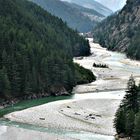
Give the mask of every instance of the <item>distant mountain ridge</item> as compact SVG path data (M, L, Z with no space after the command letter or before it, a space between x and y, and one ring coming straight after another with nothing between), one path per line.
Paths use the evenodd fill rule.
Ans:
M127 0L127 3L121 11L111 16L106 19L95 28L93 32L94 33L94 37L99 43L105 47L106 47L111 50L115 50L126 53L128 57L132 57L131 58L140 60L140 0Z
M74 3L70 3L66 2L64 3L72 6L71 7L75 8L80 11L83 15L88 17L93 21L98 21L98 22L102 21L105 17L105 16L92 9L86 8L83 7Z
M126 0L95 0L100 3L106 7L107 7L113 11L114 12L115 12L122 9L126 3Z
M78 30L80 32L87 32L91 31L96 24L103 19L104 19L104 16L96 11L94 10L85 8L75 4L71 4L66 2L63 2L59 0L29 0L37 4L52 14L60 18L65 22L72 28Z
M108 8L104 6L98 2L94 0L63 0L61 1L66 1L70 3L74 3L83 7L90 9L92 9L105 16L108 16L112 14L113 13L112 10L111 10Z

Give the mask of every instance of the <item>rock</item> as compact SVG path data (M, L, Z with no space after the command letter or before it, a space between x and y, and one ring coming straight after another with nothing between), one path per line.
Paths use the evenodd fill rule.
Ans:
M93 114L89 114L90 118Z
M63 86L52 86L50 89L50 93L53 95L57 96L64 95L70 95L67 91Z
M45 120L45 118L38 118L41 120Z
M67 106L67 108L72 108L69 106Z
M91 119L95 119L95 117L90 117Z
M97 117L103 117L100 115L94 115Z

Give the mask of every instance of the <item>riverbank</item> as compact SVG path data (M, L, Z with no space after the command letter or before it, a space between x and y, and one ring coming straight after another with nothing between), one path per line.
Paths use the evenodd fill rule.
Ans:
M5 119L6 117L12 121L14 121L22 123L33 124L37 126L40 126L50 128L65 129L79 131L86 131L90 132L95 133L112 136L115 134L115 130L113 128L113 118L116 111L116 109L120 103L120 97L120 92L116 93L119 96L112 96L111 98L111 93L109 94L105 97L105 93L100 93L100 95L99 96L93 95L93 98L91 94L91 99L80 99L59 101L50 103L20 111L5 115Z
M74 62L77 63L86 68L89 69L96 75L97 79L96 81L89 84L82 85L78 85L74 88L73 92L76 93L98 92L103 91L109 91L126 90L127 86L127 83L130 76L133 75L137 83L140 81L140 61L136 61L129 59L123 54L115 52L108 51L106 48L102 48L99 44L93 43L93 39L91 37L89 40L91 48L92 55L88 57L84 57L81 59L74 58ZM93 65L94 63L99 64L105 64L109 67L107 68L97 68L93 67Z

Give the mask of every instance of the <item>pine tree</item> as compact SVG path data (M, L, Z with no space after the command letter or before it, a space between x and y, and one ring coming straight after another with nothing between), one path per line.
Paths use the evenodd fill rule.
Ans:
M115 117L116 115L114 122L114 127L115 127L118 134L125 134L126 130L125 131L126 125L126 113L123 107L122 109L121 106L117 111Z
M138 95L137 96L138 108L139 112L140 110L140 82L137 88Z
M118 134L120 134L122 133L127 136L132 138L133 136L134 138L134 140L139 140L140 138L140 113L138 113L140 110L140 83L139 86L136 86L134 78L131 76L128 82L128 91L127 89L126 94L120 106L120 107L116 113L114 122L114 126L116 129Z
M140 112L136 115L135 124L135 125L133 137L134 140L140 140Z
M137 87L135 83L135 81L132 75L129 80L127 85L127 89L126 93L127 93L124 98L123 103L123 104L126 108L128 110L134 110L135 113L139 112L138 111L138 103L137 98L138 100L138 94Z
M0 98L5 98L10 96L16 98L35 93L36 94L45 92L50 94L50 88L59 87L65 90L72 90L73 86L79 81L90 82L94 80L94 75L87 70L83 69L80 67L75 67L73 61L73 56L84 55L89 55L90 51L89 45L87 41L76 32L69 28L67 26L62 20L46 12L36 5L24 0L0 0L0 58ZM75 80L78 74L79 76L78 80ZM83 73L80 73L80 69L82 69ZM77 75L76 76L75 71L77 71ZM60 89L56 91L61 92Z
M133 110L131 110L127 112L126 118L125 131L127 132L125 132L127 136L132 136L134 128L135 114Z

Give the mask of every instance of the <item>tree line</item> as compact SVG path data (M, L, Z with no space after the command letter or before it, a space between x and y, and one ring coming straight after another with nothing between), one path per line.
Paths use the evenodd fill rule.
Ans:
M114 122L114 125L119 136L120 137L129 137L131 139L136 140L140 140L140 84L137 86L133 77L134 76L131 76L128 82L126 94L120 105L119 109L117 110L116 115Z

